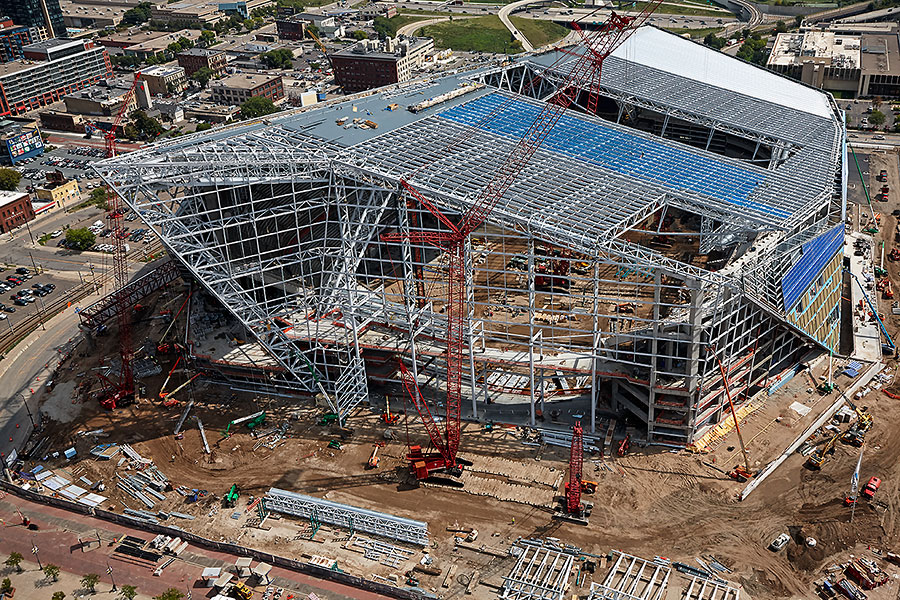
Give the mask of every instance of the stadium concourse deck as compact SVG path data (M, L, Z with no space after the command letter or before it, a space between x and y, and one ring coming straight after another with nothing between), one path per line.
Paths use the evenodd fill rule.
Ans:
M483 418L489 402L519 403L532 424L538 407L576 400L590 407L589 429L595 429L598 408L616 411L646 431L648 441L683 444L721 418L725 397L721 372L727 372L732 395L741 403L758 391L766 378L794 364L808 348L835 349L839 327L840 267L846 164L843 123L829 96L674 35L644 26L605 62L595 112L587 114L587 93L581 93L467 244L468 316L465 327L470 358L464 376L471 418ZM383 233L446 230L446 225L403 188L404 180L454 221L467 210L567 76L578 50L521 55L503 63L366 92L256 121L216 129L100 163L98 170L158 234L171 252L269 356L267 384L324 395L343 416L368 397L370 386L391 386L399 359L407 362L430 398L443 389L447 253L425 244L382 242ZM238 359L243 352L223 348L218 358Z

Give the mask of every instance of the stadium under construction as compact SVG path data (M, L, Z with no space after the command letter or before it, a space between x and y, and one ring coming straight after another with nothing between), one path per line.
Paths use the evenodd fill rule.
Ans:
M586 94L564 115L500 201L465 244L464 417L531 423L560 407L584 416L586 431L593 431L600 414L619 413L644 430L650 443L686 444L727 415L726 376L734 402L743 402L814 348L836 352L839 338L846 178L846 141L842 116L830 96L670 33L643 26L604 63L596 104ZM467 210L541 110L565 86L573 55L554 49L474 69L382 88L156 145L100 163L98 171L157 234L185 273L225 307L232 317L191 333L193 358L206 374L216 373L227 383L324 397L341 416L397 385L402 360L428 397L442 399L446 380L448 252L409 236L382 237L412 231L447 232L442 213L454 219ZM420 204L401 179L435 204L441 213Z

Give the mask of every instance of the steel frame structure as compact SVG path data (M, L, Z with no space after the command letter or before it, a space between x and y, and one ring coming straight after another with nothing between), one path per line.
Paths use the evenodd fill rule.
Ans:
M487 220L468 236L464 254L468 313L463 324L467 350L463 379L464 418L489 418L502 405L505 419L535 424L537 413L561 398L583 401L586 434L596 433L598 405L629 412L646 424L648 442L685 444L726 415L727 401L711 345L728 370L734 398L740 403L809 347L835 348L839 322L834 319L833 277L823 283L828 295L800 315L781 306L781 278L801 257L802 247L841 220L845 182L844 129L836 105L831 118L823 118L642 65L627 63L614 54L607 61L599 89L609 115L576 115L579 127L597 128L752 173L763 181L754 192L758 205L728 203L701 190L676 189L649 179L637 180L600 165L540 148ZM556 57L529 54L505 65L377 90L263 121L218 129L99 163L95 168L156 233L185 270L224 305L274 362L260 366L261 378L241 382L285 393L318 395L344 418L369 396L369 384L400 386L399 376L387 366L400 356L428 398L443 394L445 366L447 253L402 235L415 229L443 236L448 229L415 201L399 182L405 178L455 223L515 142L487 129L451 121L440 111L491 95L527 108L551 96L562 76L547 70ZM392 102L409 103L475 81L484 84L463 96L418 113L384 110ZM378 131L336 126L334 121L351 108L385 124ZM519 93L526 78L536 76L536 100ZM653 242L664 235L683 235L675 246ZM387 243L380 236L394 232L402 241ZM567 274L554 282L553 269Z
M538 544L529 540L521 540L515 546L519 552L517 560L509 574L503 577L504 583L499 595L500 600L561 600L565 596L575 556L552 546Z
M427 523L403 518L392 515L316 498L272 487L264 497L265 509L309 519L314 516L319 521L356 531L360 531L420 546L429 546Z
M615 550L612 553L612 566L602 583L592 583L588 600L661 600L666 597L668 583L672 573L671 567L660 562L650 561Z

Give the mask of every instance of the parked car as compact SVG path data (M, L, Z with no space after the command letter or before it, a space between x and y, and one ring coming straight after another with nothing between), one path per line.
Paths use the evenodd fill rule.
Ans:
M24 267L18 267L15 272L18 274L24 275L29 273L30 271L28 268Z
M789 534L785 533L781 533L770 543L769 547L772 551L777 552L783 549L787 545L790 540Z
M22 306L27 306L28 302L23 298L15 298L13 302L17 305Z
M63 231L61 230L57 230L51 233L51 238L55 239L56 238L60 237L63 233Z

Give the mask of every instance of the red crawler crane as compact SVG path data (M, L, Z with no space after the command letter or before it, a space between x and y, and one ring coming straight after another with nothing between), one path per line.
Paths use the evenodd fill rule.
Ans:
M401 362L400 369L401 379L421 418L437 453L423 453L420 446L411 446L408 458L416 478L422 480L438 470L454 474L459 472L457 457L460 435L462 373L464 365L464 326L466 309L465 274L465 241L487 218L569 107L585 89L588 93L587 108L590 113L596 112L600 76L603 62L617 48L651 15L662 0L651 0L637 16L623 16L613 12L602 28L592 33L586 33L573 23L582 38L582 52L573 54L570 71L556 96L543 104L541 111L489 182L474 199L472 206L457 224L453 222L405 180L399 181L410 195L442 224L446 232L417 231L407 234L395 233L382 235L382 240L395 242L407 240L414 244L429 244L448 254L447 341L447 375L446 428L442 434L413 376Z
M573 427L572 438L570 450L569 471L569 481L565 484L566 509L569 514L575 515L579 515L584 511L581 503L582 483L583 457L583 431L580 421L576 421Z
M121 369L118 380L114 382L104 376L100 376L108 386L102 392L100 404L107 409L114 409L118 406L130 403L134 397L134 386L132 365L133 351L131 336L131 323L130 306L125 294L118 294L116 309L119 334ZM107 203L110 210L108 217L114 241L113 264L115 288L115 294L128 283L128 277L123 222L124 212L121 199L107 182ZM141 73L136 71L131 87L123 98L122 105L115 118L112 127L107 131L92 125L94 131L102 131L105 141L106 157L111 158L117 155L116 133L133 98Z

